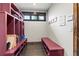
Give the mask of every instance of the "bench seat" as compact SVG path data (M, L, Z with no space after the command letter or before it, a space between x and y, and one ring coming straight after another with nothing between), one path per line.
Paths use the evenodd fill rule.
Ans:
M41 41L44 48L47 54L47 55L52 56L63 56L64 54L64 49L56 43L48 38L49 37L43 37L42 39L41 37Z

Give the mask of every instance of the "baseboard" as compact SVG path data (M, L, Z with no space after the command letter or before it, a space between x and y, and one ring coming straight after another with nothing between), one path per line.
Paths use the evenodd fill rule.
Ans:
M32 44L37 43L41 43L41 41L37 42L27 42L27 44Z

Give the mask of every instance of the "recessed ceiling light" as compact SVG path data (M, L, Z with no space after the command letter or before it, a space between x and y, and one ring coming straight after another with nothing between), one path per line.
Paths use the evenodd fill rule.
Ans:
M34 7L36 4L37 3L33 3Z

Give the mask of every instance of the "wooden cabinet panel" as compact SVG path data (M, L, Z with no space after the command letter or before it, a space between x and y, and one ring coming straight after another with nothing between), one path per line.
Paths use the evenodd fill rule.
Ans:
M7 29L6 22L5 13L0 13L0 55L4 55L4 54L6 50L6 46L5 42L6 44L6 38L7 33L6 29L7 31L6 27Z

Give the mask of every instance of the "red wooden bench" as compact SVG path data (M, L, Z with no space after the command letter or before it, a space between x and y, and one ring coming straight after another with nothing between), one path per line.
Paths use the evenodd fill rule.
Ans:
M48 56L64 56L64 49L56 43L48 38L49 37L45 37L41 38L41 41L45 51Z

